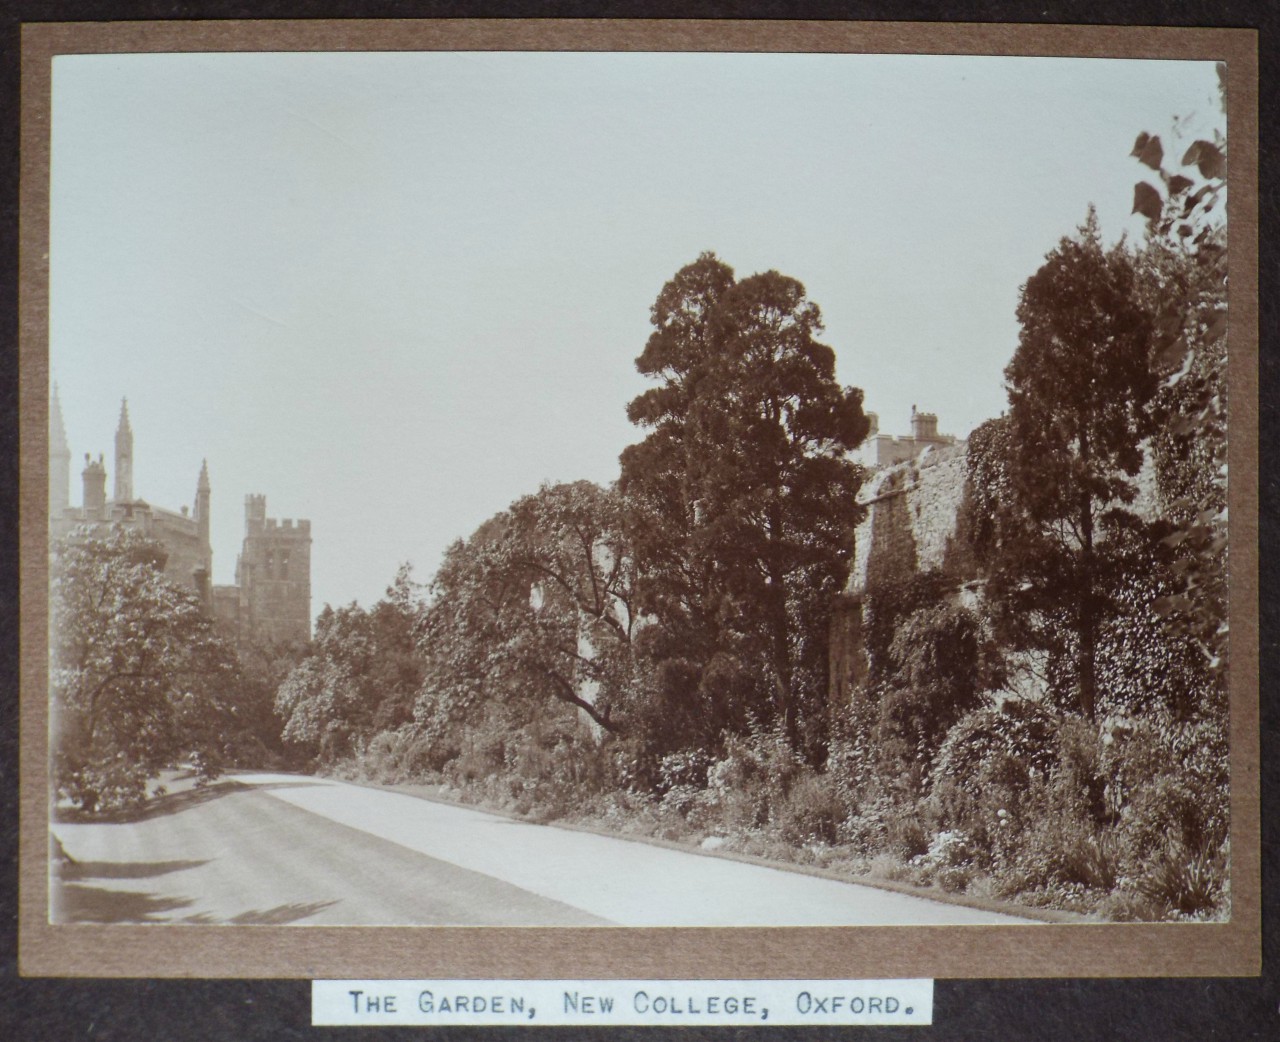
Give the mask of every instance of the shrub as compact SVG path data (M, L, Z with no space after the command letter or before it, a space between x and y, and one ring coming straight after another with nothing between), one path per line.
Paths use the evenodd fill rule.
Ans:
M445 774L452 784L460 786L489 778L497 773L499 768L503 765L503 750L500 744L487 744L473 743L445 765Z
M806 770L780 730L756 729L746 736L726 735L724 756L707 769L707 788L728 827L753 828L767 825L783 802L794 780Z
M356 767L359 773L370 780L380 783L392 783L404 780L406 776L403 765L403 759L407 736L397 731L384 731L375 735L356 756Z
M90 814L112 812L136 807L145 801L150 771L118 757L115 761L79 764L61 769L59 773L59 790L74 804Z
M706 787L707 775L712 759L703 749L687 749L664 756L659 763L658 774L658 792L664 792L676 787L697 788Z
M926 851L912 858L911 865L920 871L921 881L927 882L932 881L948 892L959 892L965 889L975 873L975 848L972 840L963 831L940 831L931 840Z
M807 770L793 784L781 804L774 812L774 822L784 839L795 845L817 842L831 844L837 843L840 827L846 816L846 810L832 781L827 775Z
M1136 881L1136 890L1145 897L1183 915L1190 916L1212 911L1224 897L1225 852L1204 847L1193 850L1177 841L1169 841L1148 868Z
M1033 823L1035 815L1029 812L1028 794L1037 783L1044 783L1060 761L1060 721L1048 708L1030 701L1009 699L999 706L976 710L960 720L949 732L936 758L930 807L941 827L963 829L980 848L998 860L1008 860L1021 830Z
M908 761L927 767L944 735L959 718L980 705L983 692L997 685L1003 679L1003 668L976 615L966 608L946 603L917 610L901 624L887 651L893 667L892 684L880 703L879 739L885 747L899 746L898 754L889 756L889 769L901 770Z
M1108 830L1074 835L1062 848L1057 874L1061 882L1078 883L1092 889L1110 891L1115 887L1119 876L1118 854L1115 840Z

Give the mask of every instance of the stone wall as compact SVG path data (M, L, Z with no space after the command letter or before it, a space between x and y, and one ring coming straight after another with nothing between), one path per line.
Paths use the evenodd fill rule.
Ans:
M877 473L864 489L861 501L868 505L867 516L856 531L854 561L845 592L861 595L871 584L908 577L922 571L965 568L963 547L957 536L957 524L967 478L966 442L951 446L932 448L919 458Z
M868 513L855 532L854 559L845 591L832 616L830 634L829 691L832 710L849 705L856 691L866 677L868 666L862 629L864 599L868 589L881 584L902 582L921 572L941 570L952 575L958 587L974 573L959 526L967 478L966 442L931 448L918 458L880 471L869 480L860 498Z
M864 487L859 501L867 506L867 515L856 531L854 559L843 596L833 612L830 631L829 688L832 710L848 705L866 676L868 667L862 629L864 601L868 590L882 584L901 582L924 572L942 572L953 582L956 600L973 608L978 601L977 571L966 544L962 510L967 484L967 442L930 448L921 457L877 472ZM1137 497L1128 508L1148 519L1158 516L1159 502L1154 469L1149 457L1136 477Z

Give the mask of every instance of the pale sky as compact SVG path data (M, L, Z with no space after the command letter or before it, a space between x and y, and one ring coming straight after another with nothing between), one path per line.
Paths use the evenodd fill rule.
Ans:
M615 480L620 450L643 435L625 420L625 403L648 386L633 367L649 333L649 308L665 281L707 249L745 275L773 268L799 279L822 311L841 382L861 386L885 433L907 434L911 405L938 413L940 430L962 436L1005 407L1002 373L1016 346L1018 289L1095 202L1107 238L1143 230L1128 213L1141 168L1127 155L1140 130L1168 136L1176 118L1187 119L1187 142L1221 124L1214 67L1208 62L907 56L690 54L352 53L64 56L54 59L51 262L51 358L73 455L72 504L79 504L83 453L111 453L121 397L127 396L135 435L134 495L171 510L192 502L202 458L211 473L215 583L233 582L246 493L266 493L269 516L312 519L312 605L374 602L406 559L425 582L448 544L544 481Z

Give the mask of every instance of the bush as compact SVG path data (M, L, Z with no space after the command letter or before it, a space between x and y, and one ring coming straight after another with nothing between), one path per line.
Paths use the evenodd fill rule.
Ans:
M917 610L901 624L888 649L893 669L891 684L881 701L878 733L882 748L895 750L885 758L888 771L898 774L913 764L927 769L941 740L956 721L980 705L983 693L1003 681L1004 670L976 615L966 608L947 603Z
M708 768L707 785L710 797L726 825L732 828L752 829L767 825L782 806L794 779L806 769L779 729L765 730L755 729L748 736L726 735L724 756Z
M795 781L781 804L774 812L774 823L785 840L795 846L815 843L833 844L837 842L840 828L846 816L846 809L828 775L807 771Z
M119 758L114 762L77 764L59 770L59 790L74 804L89 814L114 812L134 808L146 800L148 783L151 773L147 769Z
M960 829L997 861L1010 858L1017 836L1037 819L1028 802L1028 794L1037 782L1044 783L1060 761L1060 719L1039 703L1010 699L999 706L976 710L960 720L949 732L936 758L930 808L943 829Z
M964 890L975 873L976 850L972 839L962 831L940 831L931 840L927 850L911 859L911 866L919 870L922 883L932 881L948 892L959 892Z
M1184 916L1193 916L1215 910L1225 897L1224 883L1226 862L1225 850L1205 848L1191 849L1177 841L1169 841L1144 873L1136 881L1136 890L1148 899Z

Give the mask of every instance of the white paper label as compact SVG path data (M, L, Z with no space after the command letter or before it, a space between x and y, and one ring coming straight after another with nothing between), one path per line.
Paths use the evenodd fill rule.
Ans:
M767 1023L781 1025L931 1025L934 981L926 979L895 980L313 980L311 1023L315 1026L435 1025L641 1025L742 1026Z

